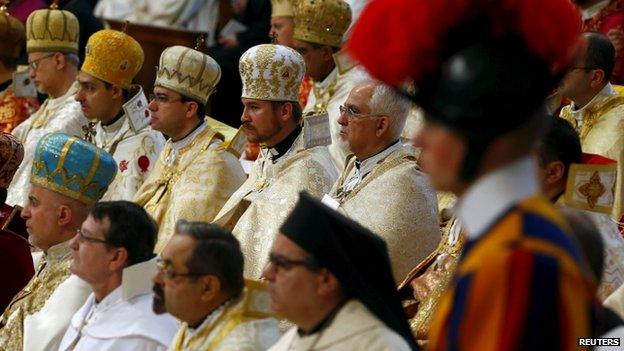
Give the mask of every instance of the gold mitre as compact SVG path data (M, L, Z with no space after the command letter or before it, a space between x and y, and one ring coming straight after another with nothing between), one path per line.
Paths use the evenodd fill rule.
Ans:
M144 59L144 53L139 43L133 38L125 33L115 30L105 29L97 32L92 35L87 42L85 60L80 70L106 82L128 89L131 85L132 80L142 67Z
M271 0L272 8L272 12L271 17L294 17L294 10L292 2L294 0Z
M18 58L20 54L21 48L25 39L25 31L24 26L21 21L9 14L6 5L4 4L9 2L5 1L0 7L0 56L15 58Z
M200 102L207 103L209 96L214 92L215 88L221 77L221 69L217 62L209 56L199 51L183 46L173 46L166 49L162 52L157 70L157 76L154 85L164 87L175 91L183 95L194 99Z
M56 1L50 7L50 9L43 9L32 12L29 16L26 23L27 49L27 53L36 52L51 52L78 53L79 29L79 23L76 17L70 12L62 10L57 10Z
M242 94L242 98L276 101L285 101L298 102L298 90L305 73L305 64L302 56L294 50L286 46L270 44L262 44L253 47L246 51L241 57L239 64L239 70L243 85Z
M336 47L341 47L344 33L346 32L351 22L352 17L350 7L345 1L339 0L299 0L295 5L295 18L294 39L309 42Z

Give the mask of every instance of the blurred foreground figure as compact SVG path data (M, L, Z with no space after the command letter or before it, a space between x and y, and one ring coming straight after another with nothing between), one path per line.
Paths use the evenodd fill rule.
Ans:
M591 337L595 287L588 274L586 261L566 232L570 229L566 222L546 199L540 196L534 161L530 154L547 120L543 105L544 100L571 62L579 39L579 16L576 8L567 0L553 0L545 10L538 1L506 2L456 1L441 3L427 1L373 1L364 11L348 45L351 52L372 74L396 86L413 79L417 89L410 97L426 111L425 123L413 142L422 149L420 162L436 188L456 193L459 197L456 214L465 230L467 241L451 287L444 294L430 330L430 347L434 350L490 350L523 349L576 350L579 337ZM390 66L381 57L398 57Z

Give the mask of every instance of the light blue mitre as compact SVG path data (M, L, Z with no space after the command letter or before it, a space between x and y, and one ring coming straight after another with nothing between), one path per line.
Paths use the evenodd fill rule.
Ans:
M97 202L106 191L116 174L117 170L116 162L109 153L84 140L62 133L52 133L44 136L37 144L31 175L31 183L59 193L79 201L87 205L91 205Z

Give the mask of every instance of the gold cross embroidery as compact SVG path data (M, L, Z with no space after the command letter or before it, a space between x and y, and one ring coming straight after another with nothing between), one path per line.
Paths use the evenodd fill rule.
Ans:
M589 207L593 209L596 205L598 198L604 194L606 190L604 185L602 184L600 176L596 170L590 178L588 182L584 184L579 187L579 192L586 197L587 202Z

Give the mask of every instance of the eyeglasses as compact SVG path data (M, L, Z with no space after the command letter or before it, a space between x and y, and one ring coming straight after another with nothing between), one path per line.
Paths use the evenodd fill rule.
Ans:
M29 67L34 71L35 71L38 69L40 62L41 61L45 59L49 58L55 55L56 54L52 53L43 56L28 63Z
M149 94L148 97L150 102L155 100L157 104L164 104L178 102L183 102L183 98L175 99L173 99L165 95Z
M109 246L107 245L111 245L105 240L97 238L86 236L83 231L79 228L80 229L77 229L76 233L78 236L79 241L82 243L86 242L93 243L99 243Z
M306 268L312 271L317 271L321 268L314 259L310 258L302 260L292 260L285 257L270 253L269 256L269 262L275 270L289 270L297 266L301 266Z
M347 119L350 122L355 119L372 118L378 118L384 116L383 114L365 114L356 112L352 107L343 105L340 105L339 108L340 115L344 115Z
M166 264L162 258L158 257L156 261L156 265L159 272L168 280L172 280L178 277L198 277L211 274L209 273L197 273L193 272L185 273L176 273L167 268Z

